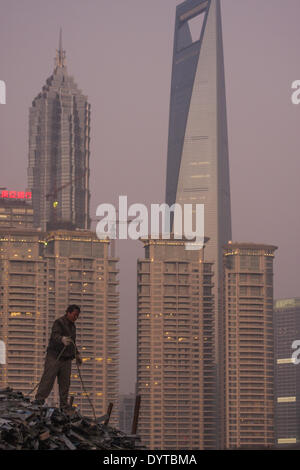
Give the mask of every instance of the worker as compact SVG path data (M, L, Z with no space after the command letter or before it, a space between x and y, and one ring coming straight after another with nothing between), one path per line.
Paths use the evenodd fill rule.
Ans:
M66 314L54 321L47 351L45 362L44 370L35 398L35 403L40 405L44 404L45 399L48 397L53 387L56 377L58 382L59 389L60 405L61 409L69 409L68 396L69 392L72 361L75 357L79 367L83 362L76 346L76 328L75 323L79 316L80 312L80 307L76 305L69 305L66 310Z

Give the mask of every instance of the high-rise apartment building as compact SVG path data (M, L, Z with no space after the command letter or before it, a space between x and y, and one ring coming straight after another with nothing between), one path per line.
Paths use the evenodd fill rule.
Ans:
M7 364L1 367L1 385L8 386L27 393L39 382L43 370L45 353L54 320L63 315L69 304L78 304L82 310L77 323L77 346L81 353L83 360L81 372L86 390L93 403L97 417L106 413L109 402L113 402L114 406L110 423L116 425L118 421L119 382L118 377L119 355L119 305L117 260L108 256L109 241L98 239L92 232L83 230L69 231L57 231L46 234L36 230L4 230L0 231L0 340L5 342L7 349ZM74 360L72 371L70 395L74 397L74 403L87 416L93 416L87 396L81 386L76 365ZM58 396L56 388L49 399L53 404L58 404Z
M10 386L25 393L29 392L40 379L43 368L43 354L45 349L48 301L47 280L47 263L43 256L43 234L36 230L25 229L19 230L0 227L0 339L6 344L6 364L0 366L0 387Z
M229 449L238 448L270 447L274 445L274 349L273 326L273 263L276 247L251 243L230 243L224 247L224 322L223 326L224 344L224 391L225 401L224 405L225 425L225 447Z
M292 356L296 350L292 348L293 343L300 340L300 298L285 299L277 300L274 305L274 322L275 344L275 414L276 446L283 448L288 445L299 444L300 440L300 365L295 363Z
M215 300L215 352L216 374L215 390L217 407L215 413L217 441L221 439L223 431L220 426L222 406L219 402L223 395L216 392L221 387L223 379L219 368L221 349L220 325L222 310L221 288L223 265L222 247L231 239L231 218L228 147L225 82L220 0L187 0L177 6L176 14L171 91L166 189L166 201L170 206L175 203L180 204L204 204L205 214L205 236L209 238L205 253L206 260L214 263L215 278L213 291Z
M87 391L92 400L97 417L106 412L109 402L113 402L114 406L111 418L111 423L118 424L119 370L119 304L117 259L110 258L108 253L109 245L109 240L99 240L93 232L80 230L74 231L64 231L49 232L45 239L46 246L44 256L47 261L48 273L48 338L54 319L65 313L66 307L70 304L76 304L80 306L81 312L77 323L77 346L80 351L84 361L81 370L83 380ZM87 416L91 415L90 404L82 389L75 361L73 364L70 393L75 397L74 403L79 406L82 412Z
M215 404L213 376L213 332L214 326L213 311L212 280L213 272L211 263L204 263L203 250L191 251L185 249L185 240L158 240L144 239L145 258L138 260L137 378L137 394L141 396L141 404L138 431L144 445L151 449L209 449L214 447L214 410Z
M29 122L29 145L28 186L32 194L35 226L39 227L43 230L61 228L77 228L88 229L90 225L89 212L89 201L90 197L89 188L90 128L90 105L67 71L65 55L60 35L59 49L57 53L54 72L47 80L42 90L34 100L30 109Z

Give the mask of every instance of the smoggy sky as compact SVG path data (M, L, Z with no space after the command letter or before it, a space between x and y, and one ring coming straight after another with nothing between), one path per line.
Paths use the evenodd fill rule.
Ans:
M116 203L119 195L128 195L128 203L141 202L146 204L164 202L170 89L175 9L180 0L0 0L0 79L7 83L7 105L0 105L0 186L21 190L27 186L28 108L53 70L55 50L58 46L59 28L63 27L63 45L66 52L68 69L83 92L87 94L92 107L91 170L92 218L98 204L103 202ZM270 243L278 246L275 265L275 298L300 296L300 250L299 246L300 220L299 214L300 192L300 107L291 103L291 83L300 77L300 0L222 0L222 10L228 118L233 230L233 240ZM121 388L123 392L133 391L135 382L136 328L136 258L144 256L140 242L118 241L118 253L120 257L121 330Z

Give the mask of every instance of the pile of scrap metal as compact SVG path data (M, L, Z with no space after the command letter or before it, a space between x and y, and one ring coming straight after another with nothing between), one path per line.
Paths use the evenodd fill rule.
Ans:
M64 412L57 408L37 405L33 403L20 392L13 391L10 387L0 391L0 450L100 450L118 450L143 448L138 444L139 438L134 435L130 436L107 425L100 423L105 420L105 416L99 419L97 423L89 418L84 417L74 408L69 412Z

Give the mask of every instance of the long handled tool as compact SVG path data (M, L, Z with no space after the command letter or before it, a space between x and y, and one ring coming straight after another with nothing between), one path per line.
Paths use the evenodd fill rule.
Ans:
M84 392L87 397L92 410L95 422L97 422L97 419L94 407L92 402L89 396L89 394L86 390L81 374L78 362L76 360L76 365L82 388ZM66 346L64 346L64 347L56 359L56 362L60 361L59 360L66 348ZM36 385L29 393L24 396L27 397L31 394L31 393L35 391L35 389L39 386L40 382L36 384ZM76 355L76 346L72 339L70 338L71 339L71 343L73 344L75 352L75 357Z

